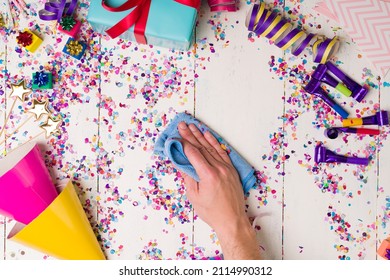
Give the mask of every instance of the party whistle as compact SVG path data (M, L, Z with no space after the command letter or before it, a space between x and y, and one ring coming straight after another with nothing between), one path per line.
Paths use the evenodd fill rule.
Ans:
M330 139L336 139L338 136L340 132L346 133L350 133L366 135L378 135L380 134L380 130L376 129L356 128L344 127L334 127L330 128L327 128L325 131L325 136L329 138Z
M339 163L345 163L363 165L368 165L369 163L369 158L349 157L339 155L329 150L323 146L321 145L317 145L315 149L315 154L314 158L316 163L330 163L334 162Z
M331 75L327 73L328 69L326 65L324 64L319 64L316 69L311 76L315 79L319 81L316 82L320 83L323 82L331 86L346 96L349 97L352 95L352 91L348 89L345 85L339 82Z
M335 111L344 119L348 117L349 113L347 112L331 98L323 88L322 88L320 83L315 79L311 79L308 83L304 88L307 92L320 98L325 102Z
M346 86L352 93L351 95L356 101L361 102L364 98L368 92L368 88L364 87L357 83L337 67L329 61L325 63L325 65L329 71L342 81Z
M386 111L379 111L374 115L361 118L358 118L344 119L342 123L343 127L357 126L364 125L377 125L381 126L388 125L389 123L388 112Z

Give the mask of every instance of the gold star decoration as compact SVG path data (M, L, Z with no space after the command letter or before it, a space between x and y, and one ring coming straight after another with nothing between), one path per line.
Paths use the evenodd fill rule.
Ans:
M17 84L11 84L11 88L12 88L10 95L10 97L15 97L19 99L23 102L24 102L25 98L28 93L31 93L31 89L26 88L26 85L24 80Z
M52 135L57 134L55 133L60 133L60 129L59 129L61 122L62 124L62 120L61 118L57 119L55 119L51 116L49 116L47 122L39 126L46 131L46 138L48 138Z
M39 102L39 101L35 99L34 98L33 103L32 107L26 111L35 115L36 120L39 120L42 116L46 115L50 115L50 112L48 108L48 101Z
M2 14L0 14L0 27L5 27L5 21Z

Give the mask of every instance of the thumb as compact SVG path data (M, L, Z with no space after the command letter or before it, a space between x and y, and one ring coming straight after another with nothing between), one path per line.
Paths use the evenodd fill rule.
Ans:
M183 178L186 189L186 194L188 199L192 204L196 198L198 191L198 183L192 178L187 174L184 174Z

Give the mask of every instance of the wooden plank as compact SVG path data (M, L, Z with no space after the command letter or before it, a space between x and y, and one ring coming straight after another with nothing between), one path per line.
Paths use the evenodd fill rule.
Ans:
M110 259L175 259L190 258L193 253L192 245L192 212L185 200L184 187L177 171L163 159L159 159L153 156L153 147L157 137L177 112L194 110L194 58L191 51L186 53L115 40L103 40L102 45L102 76L100 114L100 158L98 162L102 174L99 177L99 229Z
M381 127L382 133L378 140L379 154L379 169L377 209L377 221L376 225L378 229L377 249L381 245L382 241L390 237L390 188L389 183L390 175L388 171L390 166L389 152L390 148L389 130L389 126ZM390 107L390 77L389 74L384 78L382 78L382 83L380 87L380 98L381 110L385 110L388 111ZM378 260L383 258L377 256Z
M99 78L98 45L99 39L94 36L85 24L82 29L80 38L87 41L89 47L84 59L79 61L64 54L62 50L68 37L55 31L52 25L31 16L27 19L22 18L20 26L32 26L44 40L42 45L35 54L29 53L17 46L15 34L9 35L8 54L8 69L10 76L10 81L25 79L29 82L33 72L40 71L42 66L44 70L52 72L54 77L54 90L35 91L24 104L18 104L14 113L15 123L10 123L11 127L18 127L28 116L24 109L30 108L32 99L49 100L49 110L53 116L61 117L63 121L60 127L61 136L52 136L46 139L44 133L35 139L34 136L44 131L39 126L42 120L35 121L32 119L21 128L18 133L12 136L7 144L7 152L32 139L39 144L47 166L58 190L70 179L74 182L75 186L88 217L95 228L97 223L97 205L96 201L97 181L96 159L98 154L97 148L98 124L97 120L98 112L97 106L99 99ZM43 259L52 258L10 241L6 241L6 259ZM38 10L42 5L36 1L32 3L32 10ZM79 17L85 17L85 8L80 8ZM10 232L13 222L6 225L6 232Z
M6 39L5 35L5 31L0 30L0 88L0 130L3 128L5 120L6 114L6 105L5 101L6 85L5 70L6 72L6 45L5 43ZM5 217L0 216L0 260L3 260L5 257L5 228L4 224L6 221ZM3 158L4 149L0 149L0 158ZM4 138L4 134L0 138L0 143Z
M261 180L251 192L246 202L248 206L248 216L255 220L259 243L262 249L262 256L266 259L282 259L282 178L281 174L283 168L279 163L283 153L281 129L282 125L283 102L283 82L270 73L270 62L273 56L281 56L282 52L261 38L248 39L248 32L245 26L245 18L249 8L247 4L242 4L240 10L235 13L210 13L208 5L203 5L200 15L197 33L197 52L196 73L199 78L196 84L196 116L217 132L251 164L258 170ZM197 219L195 223L195 245L206 249L206 255L212 256L221 251L217 238L208 225Z
M344 135L335 140L327 139L324 135L325 127L341 125L341 119L332 112L327 112L327 106L306 94L302 89L302 84L315 65L309 55L294 57L287 50L286 55L287 78L286 83L285 131L288 141L284 152L291 157L286 161L284 193L285 200L284 223L284 259L375 259L375 210L377 175L376 139L368 136ZM286 12L296 25L303 23L308 32L320 33L330 37L340 35L341 45L335 59L342 70L359 83L363 84L371 67L367 68L369 62L347 35L340 31L336 24L315 13L312 8L315 3L307 2L303 5L295 5L295 1L286 1ZM320 140L325 146L336 153L353 155L362 157L371 156L369 167L340 164L314 164L314 148ZM335 100L350 112L350 118L359 114L366 116L374 112L379 105L377 83L374 77L369 77L374 87L363 102L359 103L338 93L331 89L330 94L335 95Z

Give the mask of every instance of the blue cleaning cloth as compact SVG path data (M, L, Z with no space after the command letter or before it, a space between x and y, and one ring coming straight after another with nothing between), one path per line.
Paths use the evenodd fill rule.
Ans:
M181 137L178 131L178 125L181 121L187 123L187 125L192 123L196 125L203 133L208 130L213 134L220 143L225 145L230 152L229 154L230 158L240 177L243 187L244 193L246 193L256 184L256 178L254 174L254 168L248 163L230 146L216 133L210 129L205 125L190 115L183 113L178 113L170 123L162 134L158 138L153 151L158 155L168 157L170 161L174 163L179 170L187 174L195 180L199 182L199 178L195 170L184 153L183 147L180 141Z

